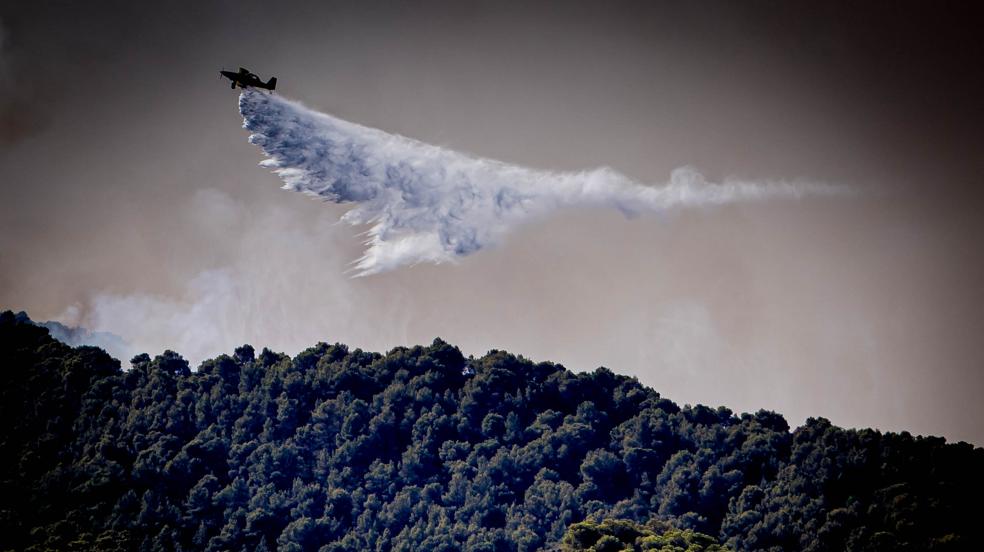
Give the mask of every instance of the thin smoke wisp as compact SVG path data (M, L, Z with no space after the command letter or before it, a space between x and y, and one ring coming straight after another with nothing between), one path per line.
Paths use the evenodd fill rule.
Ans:
M260 165L273 170L285 183L283 187L329 201L353 205L341 219L348 224L369 226L365 255L353 262L356 275L368 275L422 262L445 263L500 242L511 227L566 207L610 207L628 214L665 211L677 208L718 205L741 201L802 197L808 195L841 193L844 189L823 184L727 180L721 183L710 183L692 167L674 169L668 182L660 185L642 185L607 167L577 172L552 172L532 169L467 155L323 114L279 96L248 90L240 95L239 106L251 142L262 149L267 158Z

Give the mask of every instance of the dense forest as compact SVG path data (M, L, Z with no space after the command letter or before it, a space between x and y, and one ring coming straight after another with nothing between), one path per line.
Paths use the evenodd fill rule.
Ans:
M176 352L135 356L126 369L99 348L68 346L51 338L48 330L8 311L0 315L0 550L426 550L430 551L627 550L983 550L984 450L934 437L839 428L819 417L792 431L781 415L766 411L737 415L726 408L681 407L636 381L603 368L579 375L553 363L536 363L498 350L473 359L439 339L428 347L397 348L384 355L321 343L293 357L247 346L203 363L195 370Z

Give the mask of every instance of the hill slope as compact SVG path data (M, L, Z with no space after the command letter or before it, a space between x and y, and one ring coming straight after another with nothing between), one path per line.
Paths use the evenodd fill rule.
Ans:
M398 348L384 355L320 343L293 358L245 346L191 370L177 353L135 357L128 371L98 348L68 347L7 311L0 316L0 415L4 421L0 441L0 548L134 550L534 550L558 544L570 524L592 517L648 521L716 536L728 547L740 550L947 550L984 549L977 523L984 484L984 450L962 443L866 430L849 432L818 418L791 432L782 416L766 411L738 416L724 408L680 407L636 381L602 368L584 375L494 350L480 359L465 359L458 349L438 340L428 347Z

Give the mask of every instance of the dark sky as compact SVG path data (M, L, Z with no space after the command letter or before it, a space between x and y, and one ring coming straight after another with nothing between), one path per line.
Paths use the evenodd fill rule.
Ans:
M637 377L677 401L780 410L796 425L809 415L822 415L840 424L939 434L984 445L984 359L979 342L984 332L984 223L981 219L984 149L983 18L966 2L531 2L131 3L5 2L0 11L0 306L118 333L152 354L171 347L198 361L247 341L292 353L321 339L377 350L443 337L475 355L497 347L584 371L601 364ZM277 178L256 166L261 154L246 142L233 93L216 71L242 65L279 81L278 93L350 120L482 156L544 169L573 170L609 165L643 182L662 183L676 166L694 165L710 178L793 179L849 185L861 191L855 198L766 203L627 220L615 212L575 211L521 229L502 246L449 266L422 266L352 281L343 272L362 245L352 228L333 224L344 209L280 191Z

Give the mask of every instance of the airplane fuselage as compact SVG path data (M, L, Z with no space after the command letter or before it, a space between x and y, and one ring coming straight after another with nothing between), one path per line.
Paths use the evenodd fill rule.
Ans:
M220 75L230 80L230 88L234 88L238 87L243 88L251 87L264 89L272 91L276 88L276 77L272 77L268 82L264 83L257 75L250 72L244 68L240 68L238 72L220 70Z

